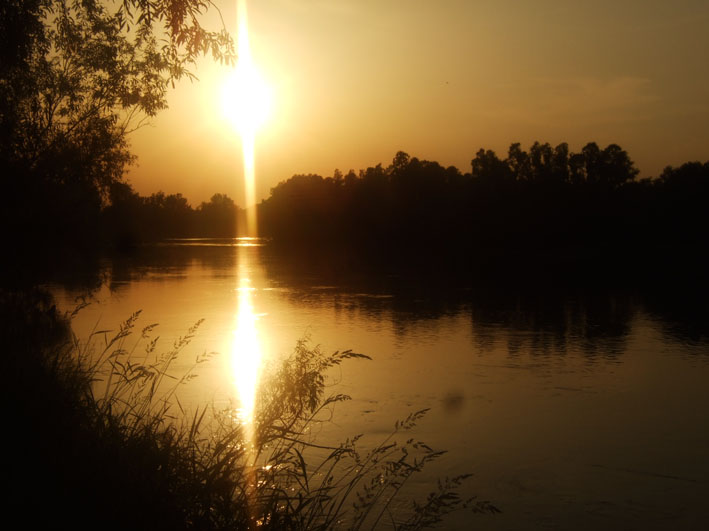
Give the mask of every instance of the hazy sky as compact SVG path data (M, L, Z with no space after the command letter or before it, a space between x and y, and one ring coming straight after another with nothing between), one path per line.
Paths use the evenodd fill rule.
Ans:
M503 159L511 142L521 142L526 149L534 142L568 143L573 151L594 140L602 147L615 142L627 150L645 177L659 174L664 166L694 160L709 161L709 3L705 0L596 0L592 1L532 0L248 0L252 56L275 93L271 118L258 134L256 160L257 198L267 197L271 187L297 173L317 173L328 177L336 167L345 172L383 163L388 166L397 150L467 171L477 149L494 149ZM199 84L181 83L169 96L170 108L153 120L153 124L133 134L132 146L139 159L127 178L141 194L182 192L194 206L219 191L243 204L241 143L221 114L221 82L227 70L207 60L198 65ZM236 0L216 1L231 32L236 28Z

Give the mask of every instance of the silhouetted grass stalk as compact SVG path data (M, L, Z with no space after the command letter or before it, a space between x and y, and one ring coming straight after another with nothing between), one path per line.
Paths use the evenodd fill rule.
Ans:
M83 381L83 407L90 409L95 429L110 437L117 438L120 446L145 448L141 460L159 480L155 488L164 489L180 508L186 528L223 529L372 529L386 526L393 529L418 529L434 525L452 510L468 508L476 512L496 512L490 503L461 498L458 491L467 474L442 480L423 503L410 502L407 514L401 511L402 501L393 509L411 477L444 454L411 437L400 443L399 438L411 431L428 410L420 410L395 423L392 433L367 452L359 449L361 434L336 445L319 444L311 433L314 426L330 420L333 406L351 398L343 394L324 394L328 386L328 371L346 361L370 358L347 350L328 355L300 340L291 355L272 370L259 387L252 427L253 436L247 438L245 426L234 414L233 407L219 411L208 405L188 414L179 402L176 391L196 376L195 369L211 357L207 354L199 355L190 369L179 377L170 374L171 366L191 340L201 322L197 323L165 353L157 354L158 337L151 337L156 325L148 325L135 334L140 312L135 312L116 331L94 330L85 344L75 339L69 352L74 362L62 357L65 370L78 371L74 381Z

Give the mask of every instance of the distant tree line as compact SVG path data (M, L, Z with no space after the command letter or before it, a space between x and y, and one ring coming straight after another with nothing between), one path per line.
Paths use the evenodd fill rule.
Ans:
M709 219L709 163L689 162L678 168L667 167L658 178L637 179L638 170L624 149L613 143L602 149L595 143L589 143L578 153L571 152L565 142L554 147L536 142L526 151L517 143L511 145L506 158L499 158L494 151L479 149L468 173L398 152L388 167L380 165L344 175L336 169L333 176L297 175L277 185L259 207L261 233L284 245L299 246L344 244L386 255L452 251L473 257L483 250L486 256L504 256L531 251L538 253L626 253L684 246L693 251L704 250Z
M190 205L186 198L179 193L166 195L162 191L148 196L140 196L127 183L117 182L112 184L109 196L109 203L101 212L100 220L101 234L104 241L110 245L121 248L130 247L142 242L159 240L169 238L206 237L234 237L238 235L238 227L244 227L244 213L227 194L215 193L208 202L203 202L195 208Z

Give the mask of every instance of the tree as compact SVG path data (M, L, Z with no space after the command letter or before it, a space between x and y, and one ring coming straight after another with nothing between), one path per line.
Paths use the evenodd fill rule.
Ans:
M402 151L398 151L395 156L392 162L391 169L391 173L396 177L402 175L406 170L409 164L410 160L410 156L406 153Z
M569 151L567 143L561 143L554 148L552 159L552 178L555 183L569 183Z
M96 0L6 0L0 8L0 33L2 41L2 62L0 66L0 160L3 190L12 198L13 208L5 210L5 222L34 237L40 237L53 228L52 237L80 234L110 199L111 185L122 180L125 168L133 159L128 146L127 134L165 107L168 87L182 77L193 77L189 69L199 54L210 53L219 60L233 61L233 45L227 31L209 32L200 25L199 18L212 4L207 0L125 0L113 4Z
M529 181L531 178L531 171L529 154L521 148L521 143L514 143L509 146L507 163L515 177L517 181ZM478 157L480 157L480 153L478 153Z
M475 158L471 161L472 173L473 179L487 187L496 188L506 185L514 181L514 176L510 168L506 162L498 158L494 151L490 150L485 150L481 148L476 154Z
M616 188L629 182L633 181L639 172L626 152L619 146L615 144L609 144L602 152L602 171L601 182L606 186L610 188Z
M232 199L225 194L216 193L212 196L209 202L202 202L197 210L197 222L200 235L206 235L218 237L233 237L237 231L238 208Z

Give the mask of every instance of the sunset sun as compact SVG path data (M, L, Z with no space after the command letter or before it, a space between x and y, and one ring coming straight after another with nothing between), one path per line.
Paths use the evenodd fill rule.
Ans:
M272 91L249 58L242 58L235 69L230 73L224 82L222 89L222 98L221 107L224 116L236 131L243 135L253 134L267 121L271 113L272 101Z
M238 1L238 18L237 45L238 57L236 66L227 76L222 87L222 111L224 116L235 130L239 132L243 139L253 136L258 129L263 125L270 116L272 103L272 90L259 71L252 58L246 7L246 1Z

